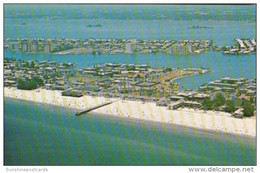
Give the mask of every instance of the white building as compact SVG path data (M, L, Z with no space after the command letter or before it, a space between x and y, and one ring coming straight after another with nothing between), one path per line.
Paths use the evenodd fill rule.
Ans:
M125 53L133 53L133 52L135 48L135 44L133 43L126 43L125 48Z

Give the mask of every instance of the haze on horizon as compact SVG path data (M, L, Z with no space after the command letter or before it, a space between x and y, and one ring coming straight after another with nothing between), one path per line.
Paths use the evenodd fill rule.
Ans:
M53 5L49 4L4 4L4 14L5 18L40 18L63 19L108 19L131 20L236 20L245 20L256 21L256 5L187 5L153 5L149 4L141 5L111 5L73 4L68 5L66 4L57 4Z

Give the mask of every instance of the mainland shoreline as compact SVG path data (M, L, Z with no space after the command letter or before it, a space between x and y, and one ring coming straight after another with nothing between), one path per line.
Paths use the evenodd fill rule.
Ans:
M179 125L194 128L217 131L226 133L256 137L256 121L255 117L239 119L232 117L231 118L231 114L224 112L208 111L184 108L180 108L176 110L168 110L167 107L162 107L156 106L156 103L144 103L140 101L135 101L123 100L116 98L112 98L96 97L85 95L79 98L72 97L62 96L60 91L54 90L39 89L33 90L22 90L14 88L10 88L4 87L4 97L19 99L58 106L64 107L77 110L83 110L99 104L105 103L109 101L117 101L109 105L96 109L91 113L109 115L118 117L135 119L151 121L155 122Z

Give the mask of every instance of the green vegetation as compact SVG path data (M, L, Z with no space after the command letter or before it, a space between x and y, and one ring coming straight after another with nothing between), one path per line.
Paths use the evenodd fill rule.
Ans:
M209 98L205 98L207 99L204 99L202 103L203 109L208 110L212 110L213 108L213 101Z
M209 98L204 99L202 103L203 109L208 110L219 110L220 106L226 105L225 106L225 111L231 113L235 112L236 111L236 107L237 105L242 106L243 110L243 112L244 116L249 117L254 115L254 110L255 110L253 105L252 104L249 100L244 100L243 103L241 100L235 99L237 100L226 100L225 98L222 94L218 93L215 98L215 99L212 100ZM242 104L240 103L242 102Z
M20 79L18 81L18 85L17 87L18 89L31 90L38 88L39 86L43 86L43 84L44 84L42 79L38 77L34 77L33 79L28 79L24 80Z
M242 101L243 103L242 99L238 98L237 97L234 101L236 107L241 107L242 105Z
M217 93L215 99L213 100L215 107L219 107L225 104L226 101L224 96L220 93Z
M96 55L97 53L97 51L93 50L92 53L92 55Z
M128 71L135 70L135 67L133 66L126 66L126 70Z
M167 68L166 67L165 72L172 72L172 68Z
M214 99L212 100L209 98L204 99L202 103L203 109L208 110L219 110L219 107L225 105L226 101L225 97L220 93L217 93Z
M223 51L228 51L230 49L228 47L224 46L223 49Z
M236 110L235 105L235 101L229 100L226 101L226 106L225 111L231 113L232 113Z
M55 48L50 52L53 53L64 51L75 48L72 46L74 45L69 44L71 45L60 45L56 48Z
M62 65L66 68L69 68L71 66L67 63L63 63Z
M249 117L254 115L254 108L250 101L246 100L244 100L243 103L243 112L244 116Z

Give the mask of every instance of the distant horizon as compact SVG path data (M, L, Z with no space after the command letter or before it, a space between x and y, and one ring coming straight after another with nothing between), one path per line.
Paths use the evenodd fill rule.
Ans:
M130 20L135 20L133 19L142 20L236 20L256 20L256 5L245 5L241 4L233 5L199 5L201 4L193 5L178 5L144 4L140 5L136 4L130 5L118 5L114 4L108 5L100 4L102 5L80 4L56 4L52 5L48 4L4 4L4 18L38 18L49 19L47 18L56 19L107 19Z

